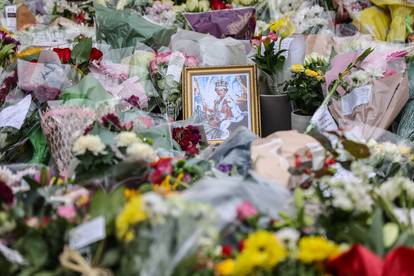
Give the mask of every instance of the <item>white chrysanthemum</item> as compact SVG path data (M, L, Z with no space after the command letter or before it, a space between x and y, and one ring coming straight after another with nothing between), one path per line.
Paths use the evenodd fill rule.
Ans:
M187 0L186 3L186 9L191 12L192 11L197 11L199 5L199 1L197 0Z
M18 179L13 173L11 170L5 167L0 167L0 180L4 182L9 185L11 185L17 181L18 181Z
M300 234L296 229L292 228L283 228L276 233L276 236L279 241L284 243L286 247L290 248L291 249L295 247L298 240L300 236Z
M379 192L381 196L391 201L392 201L398 197L401 193L406 193L406 194L410 199L414 199L414 182L409 179L410 178L404 177L395 177L390 179L383 183L379 189Z
M332 198L332 203L333 207L337 208L342 210L349 211L353 210L365 213L367 212L371 212L374 203L370 195L372 187L367 183L356 177L352 175L348 175L347 178L341 178L337 179L333 178L323 178L321 182L328 187Z
M78 138L75 142L73 148L73 153L76 155L82 155L86 153L87 150L95 155L103 154L106 154L105 149L105 145L101 140L99 136L93 135L86 135Z
M115 139L118 147L127 147L135 143L139 143L142 142L140 138L133 132L129 132L125 131L118 134Z
M156 153L154 150L150 145L143 143L134 143L127 148L126 152L129 159L134 160L144 160L150 162L156 161L157 157Z

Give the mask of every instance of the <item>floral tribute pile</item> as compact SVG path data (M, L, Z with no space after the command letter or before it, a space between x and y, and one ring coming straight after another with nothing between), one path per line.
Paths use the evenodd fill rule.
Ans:
M82 1L32 0L17 4L15 21L8 13L1 17L0 44L0 275L68 276L73 275L246 276L301 275L365 276L414 275L414 156L411 94L414 88L413 47L409 43L413 27L412 4L406 2L337 0L333 1L196 0L158 1L108 0ZM306 129L276 132L264 138L258 137L245 127L235 128L223 144L208 144L202 121L192 118L183 121L183 72L186 67L228 66L254 63L258 71L257 85L261 98L283 97L296 115L308 118ZM0 3L0 8L9 10L11 4Z

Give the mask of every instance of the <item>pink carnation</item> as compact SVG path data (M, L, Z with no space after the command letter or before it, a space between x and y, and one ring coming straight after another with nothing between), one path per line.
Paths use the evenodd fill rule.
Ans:
M237 211L237 218L242 221L252 217L256 216L258 212L257 211L251 203L247 201L245 201L240 205L238 206Z
M65 220L72 221L76 216L76 211L74 205L70 204L69 205L65 205L59 206L57 210L57 214L61 217L67 219Z

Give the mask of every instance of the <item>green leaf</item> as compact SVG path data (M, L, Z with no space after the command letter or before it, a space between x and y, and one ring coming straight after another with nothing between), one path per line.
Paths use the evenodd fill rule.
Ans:
M73 49L71 55L71 59L76 63L74 64L79 65L89 61L90 56L92 49L92 39L90 38L86 38L81 40L80 40L78 44L75 45Z
M364 159L369 157L370 156L370 152L368 146L365 145L351 140L345 140L341 142L343 143L344 149L350 153L353 156L358 159Z
M107 229L110 229L110 233L113 231L112 227L108 227L113 223L120 209L123 207L124 203L123 188L119 188L111 193L109 193L104 190L100 190L93 196L90 207L90 214L91 218L97 217L102 215L106 218Z
M385 251L384 244L383 230L384 226L383 216L383 212L381 208L376 208L373 215L372 222L372 223L369 230L369 245L370 249L374 251L377 255L382 256L383 256Z

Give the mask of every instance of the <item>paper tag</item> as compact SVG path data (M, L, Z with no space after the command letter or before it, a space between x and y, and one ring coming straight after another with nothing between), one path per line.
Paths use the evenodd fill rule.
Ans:
M60 89L63 85L66 80L66 75L63 69L60 65L56 64L52 64L51 63L47 64L38 64L35 69L32 76L32 83L36 85L46 85L49 87Z
M181 75L183 67L185 62L185 58L182 54L178 52L174 52L171 56L169 62L167 71L167 75L172 75L174 80L177 82L179 82L181 78Z
M312 169L316 171L322 169L325 159L325 152L324 148L317 143L312 143L314 144L308 144L306 145L312 154Z
M27 95L26 97L16 104L5 108L0 112L0 127L12 127L17 129L21 128L23 124L30 107L31 102L32 98L31 95Z
M77 250L85 247L91 244L100 240L104 239L106 235L105 230L105 219L102 215L92 220L81 225L70 231L69 236L69 245L72 249Z
M9 248L6 246L1 242L0 243L0 251L1 253L9 262L21 265L25 265L28 264L27 262L20 253L14 250Z
M8 5L10 6L5 6L5 10L6 24L8 31L14 32L15 30L16 32L17 21L17 17L16 12L17 14L17 9L16 5Z
M338 127L331 114L326 106L320 106L313 116L311 120L311 121L318 129L318 130L323 132L326 131L334 131L338 130Z
M360 87L354 89L351 93L347 94L341 98L341 102L342 112L343 115L350 115L352 114L355 107L368 103L370 99L372 89L372 85L368 85Z

